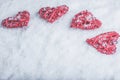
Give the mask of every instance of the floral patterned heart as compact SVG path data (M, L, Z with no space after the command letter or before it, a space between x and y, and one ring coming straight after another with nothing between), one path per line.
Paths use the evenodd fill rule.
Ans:
M67 13L69 8L65 5L62 5L55 8L53 6L52 8L48 7L44 7L40 9L38 13L39 13L40 17L51 23L52 23L62 16Z
M82 11L75 15L76 16L72 19L71 26L73 28L77 28L85 30L90 30L98 28L102 25L101 21L95 18L92 13L86 10L84 11Z
M16 28L26 26L28 25L30 19L30 15L28 11L21 11L23 12L18 12L18 14L17 14L13 17L8 17L8 18L3 20L1 24L5 27L10 28Z
M99 35L97 35L97 36L90 39L87 39L86 42L91 45L95 48L100 52L104 54L108 54L106 55L112 54L116 52L116 45L117 41L120 36L117 32L113 31L109 32L103 33Z

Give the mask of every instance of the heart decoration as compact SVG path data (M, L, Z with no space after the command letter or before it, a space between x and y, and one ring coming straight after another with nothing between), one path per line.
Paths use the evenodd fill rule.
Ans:
M87 39L86 42L91 45L95 48L100 52L104 54L111 55L109 54L114 54L116 51L116 45L117 41L120 36L117 32L113 31L109 32L103 33L99 35L97 35L97 36L90 39Z
M23 12L18 12L18 14L17 14L13 17L8 17L8 18L3 20L1 24L5 27L8 28L16 28L26 26L28 25L30 18L30 13L27 11L21 11Z
M73 28L78 28L84 30L92 30L98 28L102 25L101 21L95 18L92 13L86 10L82 11L75 15L76 16L72 19L71 26Z
M67 13L69 8L65 5L62 5L55 8L53 6L52 8L48 7L44 7L40 9L38 13L39 13L40 17L51 23L52 23L62 16Z

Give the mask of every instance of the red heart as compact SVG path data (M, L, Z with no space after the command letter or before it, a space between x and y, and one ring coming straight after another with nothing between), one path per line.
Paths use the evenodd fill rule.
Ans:
M69 8L65 5L60 5L62 6L59 6L55 8L54 7L52 8L48 7L44 7L39 10L39 13L40 17L48 21L48 22L52 23L65 14L66 14Z
M87 10L83 11L82 11L75 15L76 16L72 19L71 26L73 28L79 28L85 30L90 30L98 28L102 25L101 21L95 18L92 13L87 11Z
M104 54L109 54L107 55L112 54L116 52L116 45L117 41L120 36L117 32L113 31L109 32L103 33L99 35L97 35L97 36L90 39L87 39L86 42L91 45L95 48L100 52Z
M16 28L20 27L27 26L30 18L30 15L28 11L24 11L20 12L17 12L19 13L15 15L17 16L12 17L8 17L8 18L3 20L1 24L5 27L10 28Z

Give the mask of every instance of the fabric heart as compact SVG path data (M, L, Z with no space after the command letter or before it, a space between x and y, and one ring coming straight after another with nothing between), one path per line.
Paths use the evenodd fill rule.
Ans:
M95 18L92 13L87 11L87 10L83 11L82 11L75 15L76 16L72 19L71 26L73 28L77 28L85 30L90 30L98 28L102 25L101 21Z
M17 12L19 13L15 15L17 16L12 17L8 17L8 18L3 20L1 24L5 27L10 28L16 28L20 27L27 26L30 18L30 15L28 11L24 11L20 12Z
M66 14L69 8L65 5L60 5L62 6L59 6L55 8L54 7L52 8L48 7L44 7L39 10L39 13L40 17L48 21L48 22L52 23L65 14Z
M91 45L95 48L100 52L104 54L108 54L106 55L112 54L116 52L116 45L117 41L120 36L117 32L113 31L109 32L103 33L97 36L90 39L87 39L86 42Z

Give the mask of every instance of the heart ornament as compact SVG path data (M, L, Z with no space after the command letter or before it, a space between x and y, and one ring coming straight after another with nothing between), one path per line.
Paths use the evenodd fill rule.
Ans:
M55 8L55 7L50 8L52 7L44 7L40 9L38 13L39 13L40 17L51 23L55 22L56 20L62 16L67 13L69 8L65 5L62 5Z
M74 28L78 28L84 30L91 30L99 28L102 24L101 21L95 18L92 13L86 10L82 11L75 15L73 19L72 18L71 27Z
M3 26L7 28L15 28L27 26L29 22L30 18L30 13L27 11L21 11L23 12L19 12L13 17L9 17L1 21L3 22L1 23L2 25Z
M102 34L98 35L97 36L90 39L87 39L86 42L91 45L95 48L100 52L104 54L111 55L109 54L114 54L116 51L116 47L117 41L120 36L117 32L113 31L109 32L103 33Z

